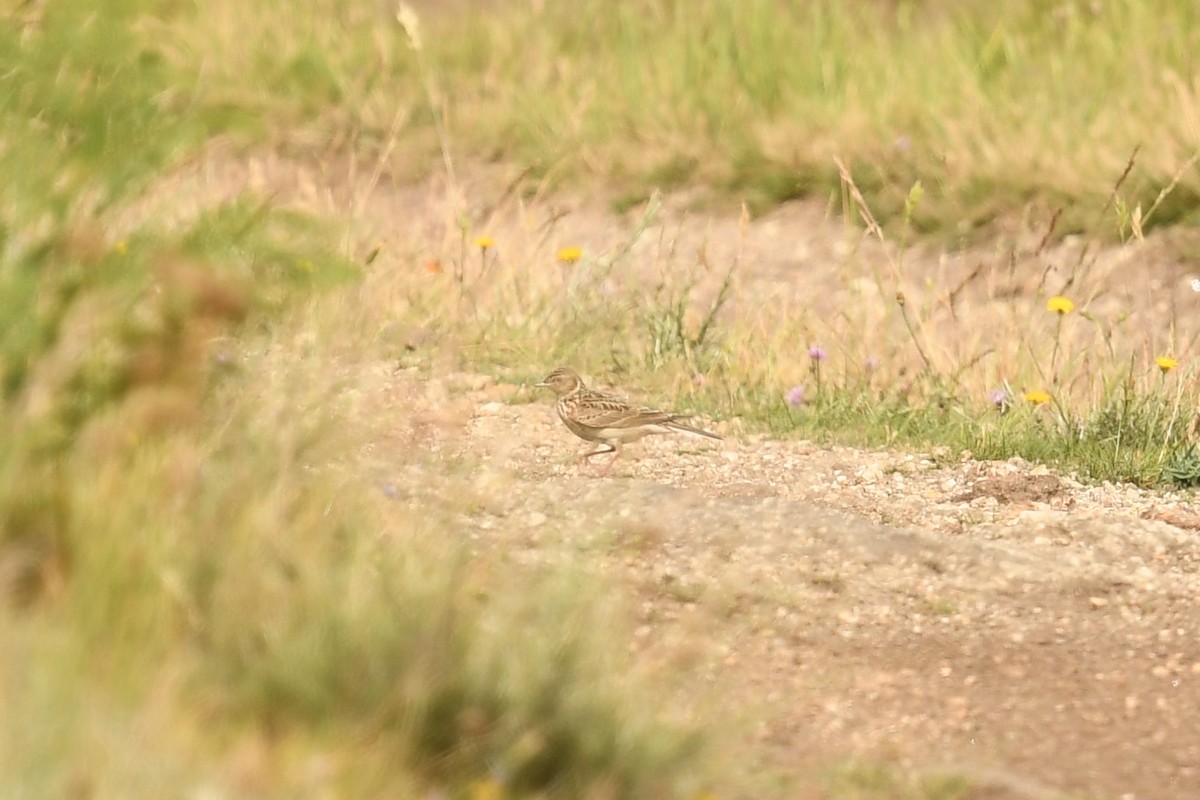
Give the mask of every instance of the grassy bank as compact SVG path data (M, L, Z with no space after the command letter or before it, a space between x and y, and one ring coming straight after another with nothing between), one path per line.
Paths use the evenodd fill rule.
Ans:
M1145 227L1190 219L1200 197L1200 173L1191 160L1199 148L1200 91L1192 80L1200 26L1195 5L1181 0L1150 5L1132 0L1009 3L841 2L778 3L774 0L687 2L639 0L628 3L464 3L443 9L420 6L420 53L412 52L390 12L370 3L321 4L301 19L269 1L250 11L222 2L193 23L210 53L201 98L209 103L246 102L261 108L263 123L277 136L304 143L336 141L387 150L400 140L409 150L404 169L438 151L429 96L457 153L505 159L568 187L599 179L632 203L658 188L700 184L759 209L798 195L842 201L835 155L843 159L881 221L899 220L909 187L921 179L928 193L913 221L918 229L956 236L1029 207L1044 220L1061 207L1059 233L1081 230L1111 238L1141 205ZM1110 195L1136 149L1135 162L1113 204ZM1161 189L1175 188L1156 205Z
M870 446L939 446L955 459L963 450L985 459L1027 458L1099 480L1192 485L1197 456L1190 451L1197 373L1186 357L1200 333L1180 306L1166 308L1150 286L1124 291L1123 260L1078 259L1074 268L1047 280L1051 262L1032 251L1002 251L978 267L972 262L927 276L890 242L897 255L854 254L823 278L807 278L803 289L765 298L750 286L736 245L727 260L713 261L670 239L680 221L651 203L626 241L596 252L554 245L567 231L545 234L540 221L552 211L535 205L509 211L539 223L524 228L502 213L491 223L500 233L444 245L441 258L399 270L389 278L391 303L406 308L408 325L422 332L419 344L391 349L400 364L424 369L467 368L529 386L555 364L569 364L607 384L639 390L654 402L669 403L722 419L730 432L759 432Z

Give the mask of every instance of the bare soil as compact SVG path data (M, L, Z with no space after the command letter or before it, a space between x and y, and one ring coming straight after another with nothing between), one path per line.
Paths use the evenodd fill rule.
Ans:
M459 503L464 537L518 564L582 563L622 587L634 619L628 645L642 671L676 676L695 713L745 746L739 771L778 776L756 796L820 797L822 770L846 759L881 761L918 775L943 770L975 776L972 800L1071 797L1170 800L1200 796L1200 520L1191 496L1082 482L1021 461L979 462L968 454L857 450L748 436L726 423L724 442L656 436L633 445L607 478L570 460L586 447L556 421L549 397L481 375L400 370L391 360L341 365L356 378L367 409L389 420L389 434L362 453L361 474L402 503ZM207 165L181 192L271 189L283 202L358 216L366 243L376 236L417 238L438 230L440 186L347 185L344 171L324 171L272 157ZM740 237L760 292L805 292L824 282L847 249L865 246L816 206L796 203L753 223L743 237L735 214L664 221L715 251L731 252ZM1112 292L1176 304L1190 265L1151 244L1103 252L1096 275L1112 275ZM600 249L622 239L632 222L588 201L549 199L583 245ZM969 273L988 247L954 254L916 253L933 271ZM1152 254L1155 267L1144 279L1161 293L1124 288L1123 268ZM1068 265L1085 243L1065 242L1050 261ZM501 188L484 175L469 196L495 199ZM430 489L430 473L455 472L445 489Z
M570 435L554 426L551 408L483 403L461 442L485 467L515 476L502 502L476 518L480 526L516 516L517 541L504 542L537 558L545 539L567 535L602 572L626 582L640 602L640 625L630 646L646 661L691 673L698 688L719 684L729 714L752 714L765 766L802 775L830 762L851 757L894 761L915 772L943 769L983 776L993 798L1054 797L1056 790L1097 797L1180 798L1200 790L1200 519L1186 498L1115 486L1087 486L1016 460L1000 464L903 453L818 448L806 442L739 440L712 447L682 441L646 441L640 460L619 464L612 479L560 461L579 449ZM516 435L547 444L515 446L498 460L494 445Z

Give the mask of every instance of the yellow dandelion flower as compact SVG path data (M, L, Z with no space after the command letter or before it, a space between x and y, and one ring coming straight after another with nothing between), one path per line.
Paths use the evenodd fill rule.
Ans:
M1023 396L1025 400L1036 405L1041 405L1050 402L1052 399L1051 395L1045 391L1039 389L1025 392Z
M556 256L558 261L567 264L575 263L581 259L583 254L582 249L578 247L571 246L559 249Z
M1074 302L1065 296L1057 295L1048 299L1046 307L1048 311L1062 315L1068 314L1074 310L1075 306Z
M1155 359L1155 363L1164 374L1178 368L1178 360L1170 356L1160 356Z
M474 244L482 250L486 250L494 246L494 241L493 237L486 235L482 235L475 238Z
M126 240L121 240L116 243L114 248L115 252L119 255L123 256L128 253L128 244Z
M472 782L469 787L469 794L470 800L503 800L505 793L503 786L494 780L486 779Z

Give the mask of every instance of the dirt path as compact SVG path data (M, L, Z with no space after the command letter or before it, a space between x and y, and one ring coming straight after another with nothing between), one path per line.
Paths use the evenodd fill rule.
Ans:
M1200 786L1200 519L1189 497L1111 485L1089 486L1022 462L981 462L958 457L818 447L806 442L732 438L717 444L683 438L652 438L634 445L608 478L570 462L582 445L558 424L549 401L526 387L496 385L486 376L454 374L431 380L392 375L390 363L370 371L380 407L397 418L394 434L363 455L369 474L400 501L469 508L460 521L473 546L524 566L580 565L622 585L635 621L629 646L642 670L675 675L710 730L728 729L746 748L737 767L750 782L773 776L753 797L820 797L823 770L846 759L897 764L909 774L966 774L978 781L967 798L1183 798ZM462 481L444 484L409 466L399 471L394 454L414 445L434 463L453 464Z
M622 585L636 621L630 646L641 669L677 674L711 728L732 727L751 753L734 767L751 781L775 775L754 797L814 797L820 770L847 758L877 759L918 773L942 769L976 775L972 800L1074 796L1137 800L1173 800L1200 795L1200 521L1189 496L1148 493L1128 487L1087 486L1021 462L984 464L955 453L915 454L835 449L732 435L720 445L680 438L640 441L608 479L565 463L581 444L556 423L548 398L477 375L394 372L395 361L346 364L369 413L379 414L389 431L351 467L401 502L450 504L471 543L518 564L582 563ZM179 213L248 188L272 192L282 203L354 217L362 244L383 240L388 258L419 258L419 241L447 235L434 187L397 187L345 180L350 173L268 157L214 161L164 187L149 203ZM741 229L735 217L666 217L683 247L704 247L715 263L732 258L736 238L746 249L751 291L809 296L822 286L832 304L853 302L837 264L861 244L812 206L795 204ZM1163 250L1150 245L1102 253L1091 269L1097 314L1110 302L1191 336L1190 320L1160 313L1179 304L1188 266L1163 257L1135 289L1121 276L1132 261ZM1068 270L1084 245L1067 241L1022 273L997 274L962 295L983 316L986 298L1030 291L1049 272ZM553 213L570 223L573 241L595 251L618 246L633 223L585 203L567 203ZM978 250L952 256L920 255L944 285L958 285L982 258ZM477 207L494 231L512 221ZM482 180L473 198L494 198L497 184Z
M422 397L460 396L458 423L423 430L449 452L477 466L469 528L482 546L499 548L516 560L578 559L627 585L639 619L631 646L647 669L685 672L695 693L712 686L726 705L709 714L739 720L767 768L800 780L778 796L788 796L821 766L851 757L896 761L908 769L966 771L983 781L970 798L1055 798L1058 791L1105 798L1180 799L1200 789L1200 522L1186 498L1111 486L1084 486L1019 462L991 463L883 452L817 448L804 442L730 440L715 446L682 440L647 440L607 478L563 462L580 448L555 421L549 403L502 404L490 398L515 390L462 374L414 391Z

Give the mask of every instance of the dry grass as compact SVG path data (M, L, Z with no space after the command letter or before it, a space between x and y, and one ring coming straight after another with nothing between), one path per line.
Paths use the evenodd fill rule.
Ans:
M562 361L725 419L725 427L927 441L1062 460L1099 476L1152 480L1182 441L1197 383L1192 365L1160 375L1153 357L1186 353L1198 334L1180 305L1144 297L1120 280L1123 258L1017 242L975 266L929 267L902 238L928 228L962 231L1031 197L1048 209L1067 198L1102 208L1091 227L1137 238L1154 223L1177 220L1194 206L1195 88L1178 76L1191 48L1192 5L1173 2L1154 13L1131 1L1040 16L1031 4L1005 22L977 13L817 3L784 13L773 3L710 3L692 15L669 3L504 6L506 13L425 19L418 35L372 3L213 3L201 14L150 3L30 5L0 31L0 47L24 89L0 98L0 136L14 166L0 198L0 444L0 650L15 655L0 662L0 793L16 795L149 796L190 792L377 795L445 789L455 796L688 796L710 778L694 766L695 735L646 702L671 688L626 677L620 609L583 569L556 576L463 546L462 503L488 501L461 458L418 448L423 426L461 424L453 417L413 419L391 368L488 371L521 382ZM703 246L686 243L687 220L660 213L650 187L685 182L722 186L756 206L803 193L833 196L847 224L884 241L844 249L827 283L806 295L763 295L746 256L756 229L748 216ZM642 222L586 241L563 225L547 192L565 178L605 174L627 190ZM459 156L505 155L526 178L488 196L473 195ZM1050 403L990 410L986 392L1004 386L1048 391ZM431 152L445 186L417 198L390 183L394 176L427 172ZM291 181L254 175L263 143ZM1062 318L1044 310L1051 295L1071 295L1078 310ZM1145 144L1128 178L1113 190L1136 140ZM369 455L384 440L402 452L382 465ZM786 391L803 383L809 400L789 408ZM218 140L238 154L228 161L203 149ZM216 183L221 195L206 203L195 195Z
M616 631L606 594L569 568L553 575L480 557L466 548L459 512L441 489L464 464L426 461L414 450L403 488L424 501L413 506L360 473L358 452L406 423L403 406L379 406L380 384L364 396L361 372L374 335L361 328L356 287L327 295L359 274L337 241L346 224L280 206L241 187L198 203L187 186L160 177L216 130L232 130L215 106L179 94L179 19L152 19L131 2L109 8L37 7L0 41L27 79L26 92L4 97L0 122L20 165L2 198L0 288L7 324L0 337L0 649L17 656L0 667L0 794L19 796L154 796L206 792L238 794L471 792L473 783L517 796L673 796L704 780L689 767L696 737L648 707L612 644L596 631ZM253 104L232 104L239 126ZM158 191L186 198L178 204L153 197Z
M1120 198L1128 211L1148 208L1199 148L1197 86L1188 78L1198 21L1192 4L1179 0L1150 7L1135 0L1060 3L1050 10L1034 0L1009 5L861 2L808 3L641 0L624 4L499 2L441 14L433 6L417 18L422 48L417 52L388 9L370 3L326 4L282 22L279 4L216 3L195 23L211 51L200 100L217 103L248 74L265 90L236 99L259 109L272 134L300 144L404 154L397 166L416 172L442 166L445 136L460 152L517 163L556 184L600 179L633 203L659 188L702 185L761 210L791 197L838 198L837 156L846 161L882 223L902 221L907 191L920 178L928 194L911 222L952 238L1029 209L1046 217L1061 208L1060 231L1113 237L1121 211L1108 201L1112 183L1136 147L1140 156ZM1149 226L1187 219L1200 195L1197 172L1189 168L1149 221Z
M864 234L838 232L835 220L814 223L836 242L815 258L799 283L773 276L771 231L791 218L711 222L650 202L624 221L584 210L562 218L550 203L520 200L502 198L482 211L439 196L413 215L430 234L392 240L377 266L378 295L393 316L378 319L400 364L434 372L465 369L495 374L517 383L538 379L555 363L571 364L612 384L638 386L657 397L744 426L805 435L847 435L865 442L926 441L1002 458L1015 454L1062 462L1096 477L1153 482L1183 441L1193 413L1188 398L1195 387L1195 370L1187 361L1163 371L1155 359L1186 353L1200 332L1183 311L1191 294L1185 280L1168 274L1132 286L1125 276L1135 264L1164 252L1154 243L1095 249L1073 242L1047 246L1041 233L952 257L933 258L928 250L894 241L870 221ZM847 175L848 214L872 220L870 211ZM563 246L586 240L580 261L566 263L556 257ZM1061 315L1047 308L1052 297L1071 299L1072 311ZM786 396L802 385L805 403L789 408ZM389 191L380 191L373 202L386 208Z
M385 364L371 360L372 343L354 332L364 297L354 288L280 323L268 337L243 337L224 358L226 377L181 416L169 389L135 392L97 413L53 464L54 491L8 524L2 562L17 582L5 585L4 651L24 654L5 666L4 719L25 720L20 731L5 726L5 793L69 792L151 794L152 777L182 792L206 785L229 792L294 790L295 764L317 770L317 785L360 797L407 784L459 790L484 779L516 797L547 790L554 796L670 796L701 779L683 766L696 745L687 731L641 710L620 649L596 631L617 632L621 623L594 577L560 565L554 574L470 551L458 506L471 465L402 449L421 437ZM359 455L381 442L400 445L380 472Z

